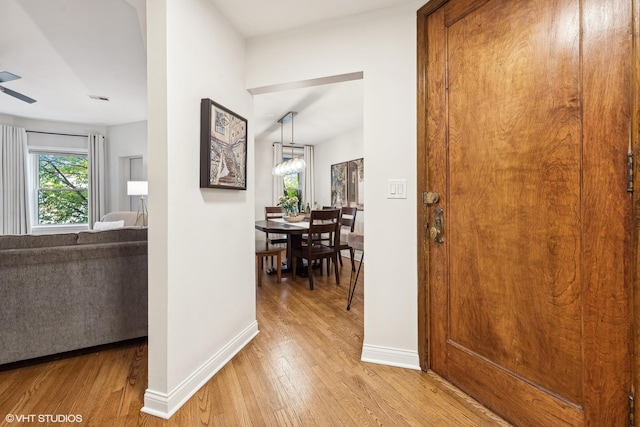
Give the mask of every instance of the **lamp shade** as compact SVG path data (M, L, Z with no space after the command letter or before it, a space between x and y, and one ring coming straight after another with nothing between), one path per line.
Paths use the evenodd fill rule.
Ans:
M143 196L148 194L148 181L127 181L127 194L130 196Z

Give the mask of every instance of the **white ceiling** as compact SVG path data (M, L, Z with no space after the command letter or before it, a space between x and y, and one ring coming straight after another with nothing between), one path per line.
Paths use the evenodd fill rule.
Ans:
M146 51L141 25L145 17L144 0L2 0L3 23L0 27L0 71L7 71L22 77L21 79L3 83L5 87L35 99L37 103L29 104L0 92L0 113L23 117L70 122L109 125L146 120ZM90 95L105 96L109 98L108 102L91 99Z
M0 114L38 119L109 126L146 119L146 21L145 0L2 0L3 23L0 27L0 71L8 71L22 78L1 84L38 101L31 105L0 92ZM362 123L362 80L313 86L255 95L254 122L250 123L258 141L280 141L280 126L276 121L290 110L299 113L294 120L294 140L300 144L315 144L331 137L332 133L344 133ZM414 0L210 0L245 38L255 37L367 12L408 3ZM285 124L285 142L291 142L291 129ZM109 101L91 100L90 95L108 97Z
M284 90L254 96L254 120L253 124L257 143L271 143L281 141L285 144L292 143L306 145L313 145L333 139L337 135L341 135L362 127L363 119L363 82L360 78L342 82L323 84L315 86ZM278 121L290 111L296 113L293 122L293 133L291 122L286 122L281 126Z
M313 24L319 24L323 22L410 3L414 1L401 0L249 0L210 0L220 12L247 38L259 36L293 29L306 27Z

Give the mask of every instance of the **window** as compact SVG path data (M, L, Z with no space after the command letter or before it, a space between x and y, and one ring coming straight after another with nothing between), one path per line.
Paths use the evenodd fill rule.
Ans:
M58 153L34 152L34 156L35 184L35 224L40 225L65 224L87 224L88 220L88 159L86 154L68 153Z
M300 174L296 173L291 173L293 174L283 175L285 195L290 196L294 196L298 197L299 202L298 206L299 210L304 210L302 198L302 194L299 183L300 183Z
M298 195L299 189L299 181L300 181L298 173L292 173L294 174L284 175L283 180L284 178L284 188L288 195Z

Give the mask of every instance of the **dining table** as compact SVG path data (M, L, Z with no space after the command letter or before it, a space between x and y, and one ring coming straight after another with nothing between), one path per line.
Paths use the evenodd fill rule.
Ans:
M307 219L297 222L289 222L281 218L274 218L276 219L261 220L255 221L255 228L266 233L280 234L285 235L287 239L286 256L286 261L283 262L282 269L283 273L291 271L291 263L292 259L291 254L291 248L300 246L302 243L302 236L308 233L309 227L309 223ZM307 273L301 266L301 262L296 274L306 278Z

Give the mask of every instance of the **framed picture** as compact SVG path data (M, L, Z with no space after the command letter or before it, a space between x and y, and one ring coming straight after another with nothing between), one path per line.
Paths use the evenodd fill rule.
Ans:
M352 207L356 207L360 210L364 210L364 158L357 159L347 162L347 202L346 206Z
M331 165L331 206L340 206L355 207L360 210L364 210L364 158L357 159Z
M242 117L209 99L201 99L201 134L200 157L200 188L214 188L246 190L247 137L247 120Z
M345 205L347 198L347 162L340 163L331 165L331 206L341 206Z

